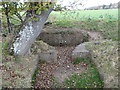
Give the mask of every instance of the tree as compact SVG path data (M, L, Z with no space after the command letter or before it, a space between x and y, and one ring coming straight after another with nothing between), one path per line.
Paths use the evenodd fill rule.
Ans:
M110 3L109 8L110 10L112 6L112 3Z
M12 7L14 8L12 9L10 9L11 7L7 7L8 8L10 13L15 15L20 19L22 23L22 28L21 26L20 31L13 42L13 44L12 48L11 48L15 56L20 55L25 55L28 51L33 43L40 33L49 15L53 9L54 3L55 5L55 0L44 0L47 2L43 2L43 0L41 2L41 0L38 2L26 2L19 4L17 2L15 3L11 2L13 3L10 2L9 4L12 5ZM19 7L18 9L18 6L21 6L19 5L24 6L26 7L23 9L26 9L26 16L24 20L23 21L19 13L19 9L22 9ZM2 8L6 9L6 7L4 7ZM9 17L7 14L6 17ZM15 4L13 6L12 4ZM48 2L49 1L51 2Z
M105 9L106 5L103 5L103 9Z
M11 33L12 27L12 25L16 26L11 22L12 20L21 21L20 25L21 23L22 25L23 19L21 15L20 16L21 11L25 8L25 5L18 2L4 2L0 3L0 4L2 7L0 10L1 13L2 11L2 15L1 14L0 16L2 16L2 23L4 22L6 25L7 23L8 33ZM3 25L4 27L4 24Z
M59 4L57 5L55 5L55 7L54 11L62 11L63 7Z
M6 15L7 22L8 30L9 34L11 32L10 21L9 16L10 8L10 4L8 2L4 3L3 1L2 6L3 6L2 10L4 10L4 14Z
M13 43L10 51L16 56L19 55L25 55L27 53L31 46L34 42L40 33L49 15L52 11L56 2L55 1L57 0L28 0L32 2L28 2L21 3L17 2L9 2L9 6L8 9L10 10L8 14L8 15L5 16L10 18L8 19L12 19L11 14L13 17L13 15L17 17L21 22L21 26L19 30L20 31L13 41ZM19 12L24 11L26 15L25 18L22 18L21 13ZM74 6L77 4L74 2L72 2L73 6ZM80 5L82 4L77 2L78 5ZM5 7L2 8L4 9L3 12L5 9ZM35 1L39 1L40 2L35 2ZM71 8L73 8L72 5ZM9 23L11 23L10 21Z

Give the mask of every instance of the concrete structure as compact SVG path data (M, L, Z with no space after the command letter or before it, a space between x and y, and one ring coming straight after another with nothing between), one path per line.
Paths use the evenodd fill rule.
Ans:
M57 52L58 54L57 50L50 50L46 52L44 51L45 52L40 52L38 56L39 60L43 60L49 63L55 63L57 60Z
M85 46L86 46L87 43L83 43L79 45L73 50L72 55L72 59L74 60L78 58L91 58L91 54L90 54L89 50L87 50Z

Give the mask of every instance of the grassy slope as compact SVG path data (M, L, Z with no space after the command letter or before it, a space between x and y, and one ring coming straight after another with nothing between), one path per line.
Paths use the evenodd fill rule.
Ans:
M49 18L49 21L50 19L53 23L53 27L63 27L68 28L66 27L73 28L78 28L88 30L96 31L100 31L102 34L105 40L106 39L118 40L118 20L117 22L118 18L117 20L118 16L118 11L119 10L115 9L110 10L112 9L108 10L95 10L81 11L77 11L74 13L70 13L74 11L70 11L66 12L69 14L65 14L65 12L62 13L58 12L52 12ZM99 18L102 16L104 18ZM72 17L73 16L75 17Z
M94 42L87 45L87 48L92 51L92 59L93 61L96 65L99 71L99 72L101 75L104 81L104 87L107 88L116 88L118 84L118 45L117 41L105 40L103 41L99 41L99 43L94 43Z

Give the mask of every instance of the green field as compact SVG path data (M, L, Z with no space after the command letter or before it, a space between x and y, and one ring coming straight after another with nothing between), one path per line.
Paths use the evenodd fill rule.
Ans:
M103 20L107 19L106 20L110 19L114 20L118 19L118 9L109 9L105 10L88 10L74 11L61 11L63 12L56 11L58 12L54 11L52 12L50 16L50 17L54 17L56 19L75 19L79 20L92 19L98 20L99 19L105 19Z

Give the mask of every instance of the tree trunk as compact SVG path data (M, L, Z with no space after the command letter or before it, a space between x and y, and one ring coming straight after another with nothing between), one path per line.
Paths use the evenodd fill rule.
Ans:
M53 8L51 7L48 8L50 9L42 11L40 15L39 16L38 15L39 19L38 21L28 21L29 18L28 18L23 26L24 27L20 30L19 34L19 38L18 36L13 44L13 51L15 56L20 55L25 55L27 53L31 46L39 35L44 25L44 24L46 21Z
M9 14L6 14L7 18L7 23L8 29L8 33L11 33L11 29L10 26L11 28L10 21L8 15Z
M8 31L9 34L11 31L11 30L10 26L11 28L10 23L9 15L7 14L9 14L8 5L7 3L5 8L5 6L4 4L3 6L5 9L5 13L7 21Z
M2 28L1 19L0 22L0 33L2 33Z

